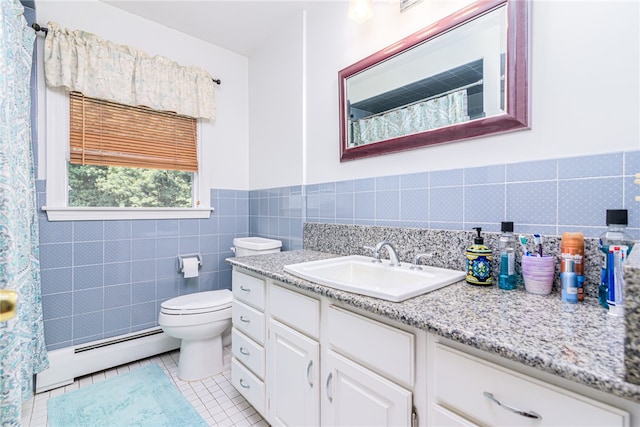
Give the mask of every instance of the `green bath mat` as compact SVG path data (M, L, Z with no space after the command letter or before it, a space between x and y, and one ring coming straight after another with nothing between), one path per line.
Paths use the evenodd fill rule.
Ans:
M100 426L118 427L123 426L186 427L207 426L207 424L180 392L157 364L149 364L131 371L61 395L48 400L48 426L53 427Z

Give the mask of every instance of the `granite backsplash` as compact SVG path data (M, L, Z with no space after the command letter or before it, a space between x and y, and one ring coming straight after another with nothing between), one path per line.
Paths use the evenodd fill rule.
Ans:
M433 257L422 260L423 264L458 270L465 270L465 251L473 242L475 231L446 230L358 225L311 223L305 223L303 230L303 249L313 250L341 255L371 255L371 250L364 248L373 246L385 239L395 246L401 261L410 263L418 253L432 253ZM600 281L603 256L598 247L598 239L585 237L585 297L597 298ZM553 254L556 260L556 274L552 293L558 293L561 287L559 277L559 259L561 238L557 236L543 236L545 254ZM485 244L492 249L494 256L492 268L495 284L499 273L498 240L501 233L491 232L483 232ZM522 253L518 245L516 268L518 276L518 286L523 286L520 264ZM533 243L530 243L529 251L534 251ZM383 258L388 258L387 254L383 252Z

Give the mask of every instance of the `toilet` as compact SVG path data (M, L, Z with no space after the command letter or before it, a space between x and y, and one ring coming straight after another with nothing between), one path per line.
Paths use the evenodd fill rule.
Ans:
M158 323L166 334L181 340L178 368L178 377L184 381L194 381L214 375L222 371L224 367L223 358L223 346L222 342L223 334L231 328L232 292L226 288L221 290L199 292L170 299L162 303L158 319Z
M233 244L234 246L230 248L234 253L236 257L240 257L256 255L261 255L280 252L282 244L280 240L271 239L259 237L243 237L241 238L233 238Z
M199 292L170 299L162 303L158 319L158 324L167 335L181 340L178 368L178 377L184 381L196 381L219 373L224 370L223 351L223 339L230 338L232 304L233 296L232 292L226 288L221 290ZM282 241L257 237L234 238L232 250L236 256L246 256L280 252Z

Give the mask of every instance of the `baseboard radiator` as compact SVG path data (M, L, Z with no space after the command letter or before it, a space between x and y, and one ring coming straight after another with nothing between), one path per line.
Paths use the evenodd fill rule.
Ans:
M180 347L180 340L166 335L159 326L133 333L88 343L73 347L64 348L48 352L50 367L44 371L36 375L36 393L46 391L73 383L75 378L104 370L127 363L173 350Z

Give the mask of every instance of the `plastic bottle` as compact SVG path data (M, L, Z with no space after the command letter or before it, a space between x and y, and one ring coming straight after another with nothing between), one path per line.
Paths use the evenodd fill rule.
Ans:
M493 280L491 267L492 257L492 252L488 247L484 245L484 240L481 234L481 227L474 227L478 235L474 238L474 242L466 252L466 280L468 284L490 286L493 284Z
M515 260L516 242L515 236L513 233L513 222L502 222L501 227L502 233L499 238L500 266L500 272L498 285L500 289L511 290L516 288Z
M560 253L560 274L567 272L574 272L576 276L577 292L577 301L583 301L584 297L584 235L580 232L564 232L562 235ZM572 260L572 269L569 271L566 260Z
M574 258L570 255L566 255L563 261L565 265L565 271L561 273L562 291L562 300L565 302L574 303L578 303L578 289L577 276L574 270Z
M631 251L634 245L634 238L625 231L628 223L628 214L626 209L619 209L617 210L606 210L606 217L607 231L601 235L599 240L600 250L605 254L602 271L601 282L599 287L598 300L603 307L610 309L610 313L616 315L620 315L623 308L624 289L622 282L623 273L621 269L622 264ZM617 279L620 291L616 297L615 293L616 287L614 286ZM611 303L618 305L615 309L611 310ZM618 271L615 270L615 264L618 264Z

